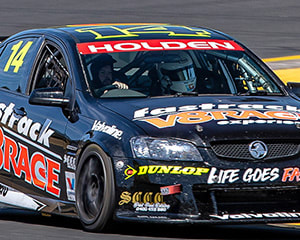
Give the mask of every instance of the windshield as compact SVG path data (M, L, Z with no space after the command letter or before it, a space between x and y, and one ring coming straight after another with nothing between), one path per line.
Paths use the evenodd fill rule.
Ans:
M281 92L278 87L271 79L266 72L247 55L245 51L229 50L177 50L167 51L125 51L109 53L87 54L81 54L83 60L88 78L89 85L95 96L100 97L108 96L111 97L120 97L120 94L126 97L155 96L178 95L223 94L250 95L279 95ZM129 87L116 92L115 94L108 94L109 90L117 87L111 85L116 82L124 83ZM108 79L105 74L108 74Z

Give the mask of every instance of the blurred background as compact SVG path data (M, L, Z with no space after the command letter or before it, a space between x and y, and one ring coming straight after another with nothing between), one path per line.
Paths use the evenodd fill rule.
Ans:
M24 29L45 27L69 24L97 23L140 22L168 23L195 26L203 26L216 29L224 32L243 42L262 58L266 58L293 55L300 55L300 49L299 45L300 39L300 0L294 0L178 0L77 0L53 0L49 1L29 0L13 0L9 1L0 0L0 36L13 34Z
M70 24L101 23L128 23L132 22L167 23L182 25L209 27L226 33L244 43L271 66L281 78L290 81L300 80L300 0L294 0L51 0L47 1L39 0L0 0L0 36L7 36L26 29L56 26ZM233 227L224 228L202 227L193 232L180 229L165 228L157 229L149 228L129 227L117 228L117 232L113 234L92 234L83 232L77 220L51 218L47 220L35 217L31 218L28 212L20 216L19 212L14 214L9 210L6 215L1 215L0 225L2 232L1 239L70 239L146 239L157 239L175 238L187 239L210 238L242 239L246 238L257 239L265 239L264 235L269 239L299 239L300 230L292 229L300 225L294 224L289 230L286 225L281 225L277 228L268 225ZM294 57L281 58L284 56L292 56ZM185 236L188 231L190 236Z

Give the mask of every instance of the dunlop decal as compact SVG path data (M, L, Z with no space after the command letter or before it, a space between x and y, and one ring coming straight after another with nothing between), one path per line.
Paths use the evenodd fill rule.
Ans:
M137 170L135 169L130 166L129 165L127 169L125 169L124 173L126 176L125 180L135 175L158 174L162 174L183 175L193 175L200 176L209 172L210 168L194 167L190 167L174 166L154 165L150 165L148 166L140 166Z

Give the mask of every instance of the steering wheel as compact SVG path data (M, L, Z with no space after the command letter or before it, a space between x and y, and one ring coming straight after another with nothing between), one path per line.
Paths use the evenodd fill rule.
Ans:
M101 88L95 89L94 92L95 92L97 96L101 96L105 91L108 91L113 89L117 89L118 87L115 85L109 85L105 86Z

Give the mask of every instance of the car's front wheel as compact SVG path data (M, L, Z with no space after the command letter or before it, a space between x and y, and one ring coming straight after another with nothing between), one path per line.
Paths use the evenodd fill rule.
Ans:
M111 219L114 207L115 197L115 188L113 168L111 160L99 146L95 145L90 145L85 149L83 153L76 171L76 205L80 220L85 230L97 232L101 231Z

